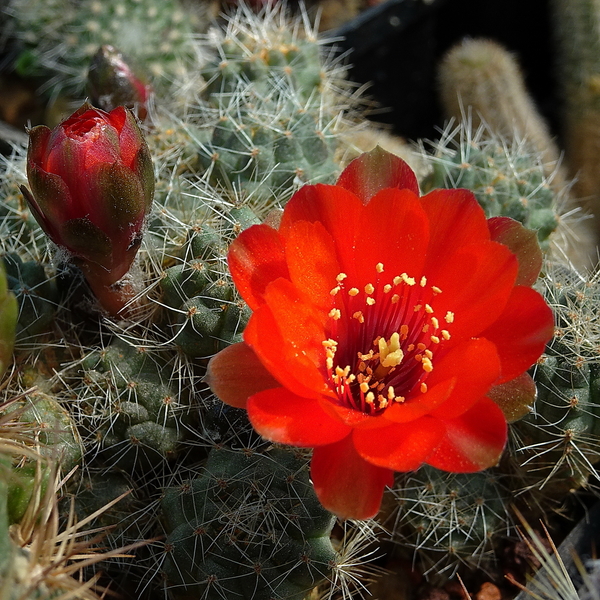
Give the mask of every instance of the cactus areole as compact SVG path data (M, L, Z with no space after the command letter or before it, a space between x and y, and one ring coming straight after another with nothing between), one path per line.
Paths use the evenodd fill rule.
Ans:
M310 473L319 499L326 508L344 518L369 518L378 512L384 486L392 483L394 471L410 471L425 463L450 472L476 472L496 464L507 440L507 422L524 414L536 390L525 371L538 359L553 332L553 316L543 297L531 288L541 268L541 253L534 234L506 216L487 219L472 193L466 190L435 190L420 198L416 178L408 166L397 157L377 149L351 162L335 185L311 185L301 188L287 204L278 230L262 224L247 229L232 243L228 259L234 282L253 311L241 343L226 348L209 362L208 380L214 392L227 404L246 408L252 424L262 436L279 443L314 448Z
M94 291L99 286L111 286L127 273L140 245L145 218L151 208L154 190L154 174L149 150L134 116L122 106L107 113L86 103L70 117L52 130L45 126L31 128L27 162L27 171L31 192L23 187L22 191L34 216L47 235L59 246L67 249L82 269Z

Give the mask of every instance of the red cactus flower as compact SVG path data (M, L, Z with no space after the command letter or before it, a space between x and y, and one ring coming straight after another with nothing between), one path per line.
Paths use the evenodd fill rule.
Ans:
M487 219L472 193L465 190L436 190L419 198L416 177L403 161L378 149L350 163L335 186L317 185L303 187L286 205L278 231L266 225L253 226L239 235L230 248L229 263L233 280L254 312L244 333L244 342L228 347L209 362L208 381L214 392L229 405L246 408L253 427L269 441L314 448L310 475L323 506L344 518L368 518L377 513L385 485L392 484L394 471L410 471L425 463L450 472L474 472L496 464L507 440L507 419L521 416L535 389L526 371L541 354L553 331L553 315L542 297L530 287L539 273L542 257L534 234L508 218Z
M87 103L52 131L47 126L37 126L30 130L27 170L31 192L23 187L22 191L34 216L47 235L58 245L67 249L84 272L93 289L112 285L127 273L140 245L144 222L152 204L154 185L153 169L149 150L134 116L122 106L108 113L93 108Z

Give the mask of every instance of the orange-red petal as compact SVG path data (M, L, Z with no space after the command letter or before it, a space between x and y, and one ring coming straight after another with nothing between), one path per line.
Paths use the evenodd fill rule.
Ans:
M393 424L384 429L360 429L353 432L354 443L359 454L367 461L380 467L387 468L397 471L408 471L416 469L423 464L439 444L445 433L445 429L441 421L429 416L425 416L409 423L399 424Z
M432 278L431 284L437 285L434 280L438 272L446 266L448 259L454 255L462 246L489 240L490 236L484 211L478 203L471 191L461 189L435 190L420 198L423 208L428 216L430 224L430 239L427 251L427 263L424 274Z
M475 472L488 468L497 464L506 442L507 436L507 425L503 414L499 407L489 398L484 397L471 409L456 419L441 421L445 428L445 432L439 444L426 461L429 465L445 471L461 473Z
M328 318L326 312L305 301L302 293L289 281L285 279L278 279L267 286L264 295L265 302L271 311L287 347L293 347L295 353L307 358L317 367L322 367L325 362L325 353L322 342L326 339L324 328Z
M252 349L244 343L240 342L227 347L215 355L209 362L205 380L217 397L227 404L239 408L246 408L247 399L252 395L260 391L281 386L279 382L270 374L260 361Z
M287 236L291 225L298 221L320 222L329 233L334 241L337 253L338 262L353 269L346 274L352 276L356 272L352 266L355 244L355 234L360 228L360 220L362 213L362 204L358 197L341 187L318 184L305 186L295 193L286 205L281 221L279 232L283 237Z
M318 306L324 310L328 311L332 304L331 290L337 285L336 277L340 272L340 267L336 259L335 247L331 237L320 222L297 221L291 225L285 239L285 255L292 283L303 295L307 301Z
M552 311L539 293L527 286L516 286L513 290L505 309L495 322L480 334L496 344L502 365L501 379L496 383L501 383L512 379L529 368L542 354L547 343L552 338L554 331L554 323Z
M434 362L434 368L427 381L428 386L453 376L456 378L456 384L446 401L429 413L433 416L442 419L453 419L467 411L485 395L499 377L501 370L501 363L495 345L484 338L469 340L455 347Z
M384 488L393 484L393 470L379 467L365 461L356 451L350 435L336 443L315 448L311 464L311 476L317 496L324 507L342 519L366 519L374 517L379 510Z
M284 386L301 396L312 398L318 398L329 389L322 375L313 362L303 353L301 348L295 348L282 336L277 322L268 306L263 305L253 313L244 331L244 340L255 352L267 370Z
M417 392L403 403L394 403L385 410L384 418L395 423L407 423L415 420L431 412L436 408L446 402L455 388L457 379L454 375L452 375L444 380L439 380L428 386L428 391L424 393Z
M377 146L371 151L363 154L349 163L338 179L337 184L353 193L365 203L383 189L387 188L406 189L418 195L419 191L417 179L414 173L405 161Z
M371 199L363 209L359 230L356 236L356 249L354 253L354 263L357 267L358 277L351 284L360 288L377 278L376 265L381 262L385 271L381 276L386 283L390 283L394 277L404 272L413 277L420 277L426 257L426 251L429 240L429 222L418 197L410 190L384 189Z
M346 437L352 429L323 410L317 400L298 396L285 388L280 387L259 392L250 398L247 405L249 419L256 430L264 437L275 442L303 447L319 446L334 443Z
M264 291L269 283L278 278L290 278L285 258L283 241L277 231L266 225L255 225L242 232L231 245L228 254L228 265L237 289L253 311L261 304Z
M516 257L507 247L495 242L484 241L463 247L452 256L439 271L435 279L430 280L431 284L439 287L443 292L435 297L434 304L436 315L441 322L448 311L454 314L454 322L447 327L452 337L452 343L472 337L478 336L500 316L511 294L517 274L518 265Z

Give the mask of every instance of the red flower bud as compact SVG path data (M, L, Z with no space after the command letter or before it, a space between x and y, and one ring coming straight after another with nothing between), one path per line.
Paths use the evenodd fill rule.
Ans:
M110 111L121 105L131 108L137 107L137 114L141 120L145 120L147 113L146 105L150 94L150 86L134 71L125 57L114 46L106 45L100 47L91 60L88 75L88 91L93 104L106 111Z
M27 170L31 191L21 188L34 216L44 231L57 245L65 248L71 253L90 281L92 278L104 286L110 286L126 274L140 245L145 218L151 207L154 189L154 174L149 150L134 116L123 107L117 107L109 113L96 109L87 103L52 131L47 126L37 126L30 130Z

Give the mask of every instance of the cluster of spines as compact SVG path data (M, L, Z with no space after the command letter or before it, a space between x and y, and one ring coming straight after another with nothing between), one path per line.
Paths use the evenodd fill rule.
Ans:
M543 248L548 248L550 235L555 231L559 223L557 195L549 184L551 180L546 174L546 167L539 153L532 149L526 139L509 141L483 124L473 131L469 122L464 122L454 129L449 128L439 141L434 144L433 153L429 158L433 171L423 184L424 192L436 188L465 188L472 191L488 217L505 216L518 220L526 227L537 231L539 241Z
M61 92L79 98L84 95L89 61L101 45L110 44L116 46L154 77L158 85L167 86L173 78L183 77L195 57L195 51L192 38L192 23L199 25L197 15L184 9L177 0L156 2L152 0L128 0L117 3L95 0L75 4L64 0L10 0L5 10L6 35L12 36L22 47L15 66L23 74L47 77L44 87L55 99Z
M446 473L424 465L416 472L399 476L385 504L388 516L384 525L391 533L391 540L405 548L412 549L423 563L425 574L434 578L441 573L453 575L461 565L484 570L493 564L495 546L499 536L510 534L514 527L509 507L510 495L509 478L496 468L478 473L460 474Z
M261 451L223 449L212 449L205 467L197 477L166 490L162 502L166 533L164 570L168 589L174 598L191 598L200 594L209 599L237 593L248 600L283 598L300 600L327 576L335 562L335 553L329 535L336 519L320 506L309 482L306 457L296 450L274 448Z
M537 385L538 395L533 410L528 416L512 426L516 437L515 459L521 466L522 485L532 490L541 489L546 496L558 497L587 484L590 475L596 473L595 465L600 459L600 331L597 313L598 300L600 291L597 273L582 275L567 266L547 263L544 275L541 280L547 300L555 312L556 325L554 338L548 345L546 352L531 370Z

